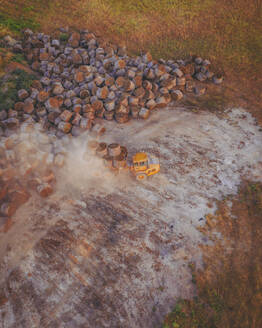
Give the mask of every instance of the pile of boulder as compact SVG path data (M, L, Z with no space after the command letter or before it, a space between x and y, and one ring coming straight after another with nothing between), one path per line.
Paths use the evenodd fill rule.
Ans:
M134 58L127 55L125 49L105 42L97 38L94 34L87 30L68 32L70 31L62 29L64 38L54 38L43 33L34 33L28 29L24 31L24 38L20 41L12 42L13 51L24 54L32 69L39 74L40 80L33 83L30 92L23 90L18 91L19 100L8 113L9 124L15 124L16 112L22 112L27 118L29 114L37 121L42 121L45 127L50 130L55 130L61 137L65 134L79 135L83 130L91 129L97 117L109 120L115 120L119 123L125 123L131 118L147 119L154 108L166 107L171 101L178 101L183 98L184 93L194 93L201 96L207 88L202 83L208 81L217 84L222 82L222 76L213 74L209 61L195 56L185 60L162 60L154 61L150 52Z
M95 140L92 140L88 142L88 147L86 155L86 156L88 160L90 152L103 159L103 164L104 162L105 167L116 170L123 169L127 168L127 158L128 152L126 147L122 146L117 143L114 143L108 144L104 142L99 142Z

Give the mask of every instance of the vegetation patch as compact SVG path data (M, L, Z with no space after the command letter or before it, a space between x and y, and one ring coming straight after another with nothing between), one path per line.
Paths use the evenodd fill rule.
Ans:
M7 79L2 79L0 82L0 110L12 108L14 104L14 103L18 101L17 95L17 91L21 89L24 89L29 90L31 85L32 85L33 80L36 80L36 76L28 73L23 70L19 69L15 69L10 75Z
M34 20L29 18L26 18L22 16L20 18L16 18L9 16L5 16L7 15L0 14L0 29L4 29L5 28L11 31L11 32L20 33L23 29L28 28L35 30L38 28L39 28L40 24Z

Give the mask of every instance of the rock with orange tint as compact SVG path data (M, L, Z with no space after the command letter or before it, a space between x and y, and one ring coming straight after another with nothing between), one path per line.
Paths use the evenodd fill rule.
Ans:
M47 183L44 183L38 186L37 187L37 191L41 197L45 198L49 196L53 193L53 189L51 185Z
M85 129L83 130L88 130L92 128L93 122L93 120L82 117L80 123L80 128Z
M162 108L166 107L168 102L167 103L167 99L163 96L160 96L156 98L156 103L158 108Z
M119 76L116 80L116 86L119 88L123 87L125 82L125 78L121 76Z
M145 107L151 110L155 108L156 107L156 103L154 99L151 99L147 101L145 106L147 106Z
M77 32L73 32L75 33L72 33L68 41L69 46L73 48L77 48L79 45L80 38L80 34Z
M2 121L2 123L4 126L4 127L12 129L13 128L14 128L18 127L19 123L19 120L16 118L9 118L7 119Z
M76 72L74 76L74 80L78 83L80 83L84 81L84 73L80 71L79 71L77 72Z
M42 176L41 180L46 183L52 183L56 181L56 179L54 173L51 171L47 172L46 173L44 176Z
M107 76L105 80L105 85L110 86L111 86L115 83L115 79L113 77Z
M38 90L42 90L42 85L40 81L39 80L35 80L33 81L31 86L36 89Z
M49 95L49 93L43 90L39 92L37 96L37 100L40 102L44 102L48 99Z
M72 60L74 65L78 65L82 64L83 61L81 55L77 53L73 53L72 56Z
M12 203L6 202L1 205L0 210L1 214L5 216L10 217L15 213L18 207L15 203Z
M115 66L114 64L115 68L116 69L122 69L126 67L126 62L122 59L118 59L120 60L115 61Z
M59 115L59 113L55 112L51 112L47 115L47 119L50 120L48 121L54 124L55 122L55 121Z
M99 100L97 100L93 102L92 105L92 106L95 111L99 110L103 108L103 102Z
M57 97L51 97L45 102L45 106L49 113L50 112L55 112L59 113L60 112L60 108L61 104L60 99Z
M141 98L145 95L145 89L142 87L138 87L140 88L135 89L134 94L136 97Z
M143 118L144 119L148 118L150 114L150 110L147 108L144 107L140 109L139 114L139 118Z
M40 61L47 61L49 59L49 55L48 52L43 52L39 54L41 55L39 57Z
M142 58L145 63L151 62L152 60L152 55L148 52L145 54L144 54Z
M81 112L82 106L81 104L75 104L73 107L73 111L76 113L80 113Z
M80 122L82 116L78 113L75 113L74 117L72 121L72 125L74 125L79 126Z
M138 118L139 113L140 109L138 106L131 106L130 109L131 114L132 118Z
M159 64L155 69L155 75L158 77L160 77L166 73L166 69L164 65L163 64Z
M32 102L28 101L24 103L23 108L24 112L28 114L32 114L34 110L34 106Z
M142 86L142 76L138 75L137 76L136 75L134 79L135 85L137 88L138 88Z
M63 121L68 122L71 120L73 113L67 110L65 110L61 113L60 117Z
M109 91L108 93L108 89L106 85L105 87L101 88L98 89L96 94L99 99L103 99L103 100L107 98Z
M18 97L21 101L22 100L26 99L29 95L27 91L28 90L22 89L18 91Z
M24 106L24 103L22 102L17 102L14 106L14 110L18 111L22 111Z
M82 117L83 116L85 118L92 120L96 119L95 118L96 113L92 111L87 112L83 113Z
M64 91L64 89L61 83L60 82L56 82L53 84L53 88L52 91L54 95L61 95Z
M58 129L63 132L65 133L69 133L72 127L72 126L69 122L65 122L61 121L58 125Z
M177 101L181 100L183 98L183 94L181 90L172 90L170 94L172 99L172 100Z
M38 71L40 67L40 63L38 61L34 61L31 66L34 71Z
M40 83L41 83L46 86L49 86L51 82L50 78L49 78L45 76L41 78Z
M129 121L129 115L127 114L122 113L118 113L116 114L115 115L115 120L119 123L125 123Z

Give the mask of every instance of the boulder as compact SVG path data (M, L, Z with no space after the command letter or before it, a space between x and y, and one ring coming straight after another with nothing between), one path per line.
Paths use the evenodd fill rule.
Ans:
M24 102L23 108L24 112L28 114L32 114L34 110L34 104L32 102L28 101L26 102Z
M172 90L170 94L172 99L172 100L177 101L181 100L183 98L183 94L181 90Z
M74 81L78 83L80 83L84 81L85 77L83 72L79 71L75 73L74 76Z
M167 106L167 101L165 97L164 96L160 96L156 98L156 104L158 108L163 108Z
M73 115L73 113L67 110L65 110L60 114L59 118L60 117L62 121L67 122L69 122L71 119Z
M82 58L80 54L74 52L72 55L72 61L74 65L79 65L83 63L83 62Z
M49 196L53 193L53 189L51 185L47 183L44 183L37 186L37 191L41 197L45 198Z
M37 100L40 102L44 102L48 99L49 95L49 93L43 90L39 92L37 96Z
M82 109L82 105L80 104L75 104L73 107L73 111L76 113L80 113Z
M58 125L58 129L64 133L69 133L72 127L72 125L68 122L61 121Z
M183 76L181 77L177 77L176 81L176 85L179 86L185 86L186 82L186 78Z
M116 114L115 115L115 120L119 123L125 123L129 121L129 115L127 114L122 113L118 113Z
M24 103L22 102L17 102L16 104L15 102L14 109L14 110L18 111L22 111L24 106ZM1 116L0 119L1 121Z
M59 82L55 82L53 85L52 93L55 95L61 95L64 91L64 89L61 83Z
M207 78L207 76L203 73L201 71L195 74L195 78L201 82L205 81Z
M156 107L156 103L154 99L149 99L151 100L147 101L145 105L146 107L147 108L151 110L155 108Z
M184 75L182 70L178 69L180 68L175 68L173 72L176 76L180 78Z
M55 112L60 113L60 109L61 103L58 97L51 97L45 102L45 106L48 112Z
M217 84L221 84L223 81L223 76L220 74L216 74L218 75L214 75L212 79L213 83Z
M77 32L73 32L75 33L72 33L68 41L68 45L73 48L77 48L79 45L80 38L80 34Z
M104 114L104 118L109 121L111 121L115 118L114 117L115 112L113 110L111 111L105 111Z
M140 109L139 114L138 113L139 118L143 118L144 119L148 118L150 114L150 110L147 108L144 107Z
M82 117L79 113L75 113L74 117L72 121L72 125L77 126L81 125L80 124L81 118Z
M22 100L26 99L29 95L27 91L28 90L22 89L21 88L18 92L18 97L21 101Z
M96 94L99 99L103 99L103 100L107 98L109 92L107 86L102 87L104 88L98 88L97 92L96 93Z
M81 129L86 130L88 130L92 128L93 120L82 117L80 123L80 125Z

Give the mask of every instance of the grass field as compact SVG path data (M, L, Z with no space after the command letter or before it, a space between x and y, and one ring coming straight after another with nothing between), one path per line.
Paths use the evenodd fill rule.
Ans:
M198 54L211 59L224 68L238 68L247 72L253 68L253 73L257 71L254 67L262 66L262 45L261 8L262 0L250 0L247 7L247 1L209 0L91 0L78 1L74 0L57 0L51 1L27 0L23 1L19 0L12 1L2 0L0 4L1 11L0 18L0 25L3 32L7 28L16 32L27 26L37 30L51 31L58 27L65 25L88 28L107 39L127 46L131 53L138 53L149 49L155 57L173 58L183 57L189 54Z

